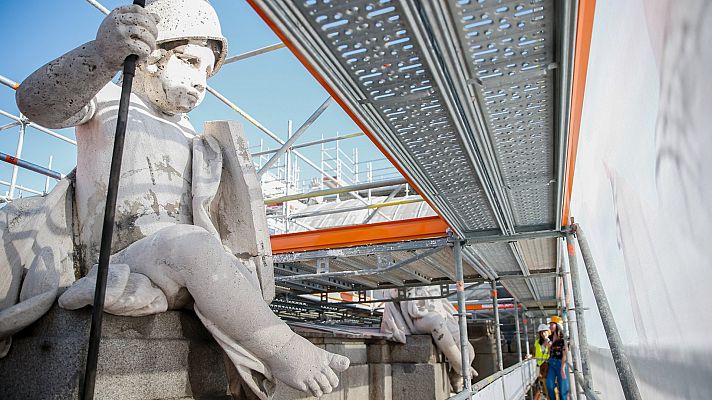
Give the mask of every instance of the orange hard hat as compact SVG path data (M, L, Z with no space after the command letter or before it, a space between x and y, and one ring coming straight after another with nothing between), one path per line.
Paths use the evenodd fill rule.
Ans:
M550 320L551 323L555 323L559 324L563 323L563 322L562 318L557 315L555 315L551 317Z

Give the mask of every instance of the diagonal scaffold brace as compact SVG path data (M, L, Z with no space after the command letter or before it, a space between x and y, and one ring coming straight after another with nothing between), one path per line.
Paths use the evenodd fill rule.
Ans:
M86 366L82 387L81 398L85 400L93 400L102 328L105 297L109 263L110 257L116 206L125 137L132 84L135 72L138 56L130 55L124 60L122 87L119 106L107 192L104 215L96 284L92 315ZM145 0L134 0L133 4L145 7Z

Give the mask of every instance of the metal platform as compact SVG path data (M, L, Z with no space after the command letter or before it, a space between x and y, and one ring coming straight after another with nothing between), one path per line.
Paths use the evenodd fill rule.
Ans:
M451 244L447 238L440 238L375 245L358 246L341 249L322 250L293 253L278 254L274 256L276 280L276 285L288 288L299 293L316 293L334 291L360 291L419 285L447 285L455 283L455 261ZM480 275L472 264L464 263L466 282L480 280Z
M465 261L476 267L484 278L493 279L514 273L526 277L535 272L556 269L561 242L552 237L538 237L520 241L517 235L529 232L556 232L561 225L573 44L575 2L547 0L512 1L470 0L432 2L415 0L348 1L344 0L249 1L353 117L457 234L471 243L464 251ZM525 304L542 308L555 301L557 283L552 276L503 282L512 295ZM506 240L493 243L477 243L480 237L499 236Z

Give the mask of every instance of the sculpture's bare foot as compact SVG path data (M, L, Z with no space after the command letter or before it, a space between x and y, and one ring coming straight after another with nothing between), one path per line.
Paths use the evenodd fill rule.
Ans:
M288 343L275 355L264 361L270 368L273 376L293 388L306 392L311 392L316 398L329 393L340 384L336 373L344 371L349 367L350 360L346 357L328 352L319 348L295 333Z

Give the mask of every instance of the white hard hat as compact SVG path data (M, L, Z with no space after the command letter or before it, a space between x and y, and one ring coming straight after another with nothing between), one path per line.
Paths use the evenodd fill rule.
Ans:
M160 20L157 26L158 32L157 45L180 40L206 40L216 42L218 46L215 50L215 65L209 76L214 75L220 68L225 60L228 48L226 39L222 34L219 20L216 12L207 0L147 0L145 10L160 15Z
M545 324L541 324L538 326L537 333L544 331L549 331L549 329L548 325Z

